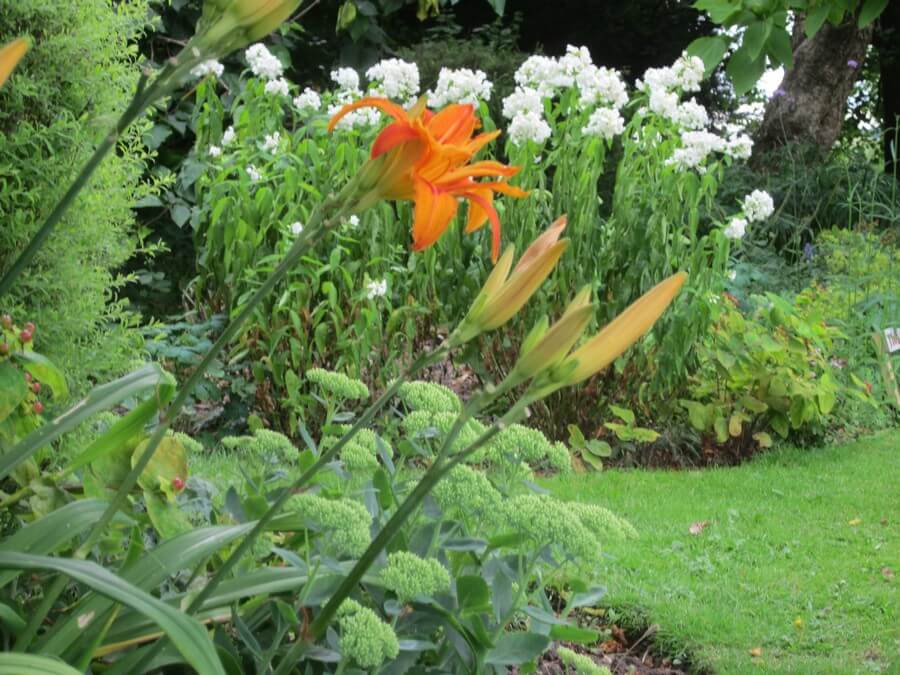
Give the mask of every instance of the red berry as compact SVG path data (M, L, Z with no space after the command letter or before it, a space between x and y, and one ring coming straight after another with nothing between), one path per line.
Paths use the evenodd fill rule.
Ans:
M31 341L32 337L32 333L26 330L24 330L20 332L19 336L22 342L25 343Z
M35 394L39 392L41 388L41 383L34 381L31 386L32 390Z
M175 491L180 491L184 489L185 485L184 480L180 477L175 477L172 481L172 486Z
M36 401L33 406L33 410L36 414L40 414L43 412L44 408L43 404L39 401Z

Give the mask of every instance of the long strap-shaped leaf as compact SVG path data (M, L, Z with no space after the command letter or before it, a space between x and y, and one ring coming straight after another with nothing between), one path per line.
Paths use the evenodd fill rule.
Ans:
M107 502L93 499L85 499L70 503L52 512L46 516L20 529L14 534L0 542L0 551L5 551L43 555L59 550L92 526L108 506ZM19 575L17 571L2 571L0 575L0 589ZM125 520L124 515L119 516Z
M134 564L120 572L119 576L125 581L137 587L148 591L154 589L168 577L182 569L189 568L206 559L220 549L252 529L254 522L239 525L203 527L177 536L148 551ZM35 651L45 654L72 656L64 651L74 645L82 650L95 628L103 625L107 613L112 605L109 599L100 595L82 599L67 620L56 625L46 639L36 644ZM93 617L91 625L87 630L77 624L80 615Z
M128 583L97 564L87 561L57 558L9 552L0 552L0 568L6 569L55 571L70 577L90 587L96 591L132 608L151 618L166 634L188 663L201 675L226 675L212 642L201 624L178 610Z
M63 414L34 431L9 451L0 456L0 479L6 477L14 468L27 459L37 450L80 424L95 414L108 409L126 399L147 390L161 386L172 386L173 379L156 364L150 364L109 383L97 387L90 392L87 397Z
M82 675L79 671L66 664L51 658L29 654L9 653L1 653L0 658L0 675L21 675L25 673L32 675Z

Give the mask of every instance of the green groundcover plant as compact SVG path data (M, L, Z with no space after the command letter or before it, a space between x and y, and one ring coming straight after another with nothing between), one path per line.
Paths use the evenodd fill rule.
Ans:
M0 541L2 666L11 671L81 672L95 666L111 673L138 673L182 663L201 674L254 670L343 672L403 669L404 663L441 664L452 671L502 671L511 664L529 668L554 639L595 640L597 635L576 625L571 612L602 596L592 574L603 539L634 535L630 525L598 507L564 505L527 489L528 468L521 462L559 461L559 450L515 425L535 403L555 391L582 383L613 362L660 318L686 280L676 273L649 290L592 337L582 340L595 311L590 286L576 292L555 324L539 320L521 343L519 357L502 379L477 391L464 405L446 392L407 386L413 374L510 321L544 283L569 245L561 217L534 240L515 264L514 246L499 255L499 216L492 202L495 193L524 196L504 180L517 170L495 161L474 161L474 155L497 134L477 135L474 105L448 105L432 114L421 100L405 109L381 97L368 101L394 118L374 141L370 155L347 180L339 180L307 216L283 256L242 302L186 381L180 384L157 366L147 366L94 389L77 405L30 430L16 427L0 453L0 478L6 482L46 448L87 422L97 426L89 441L59 465L2 496L5 535ZM439 345L421 352L377 398L352 417L341 413L343 401L366 399L365 386L339 373L309 370L330 423L317 442L306 433L306 449L294 452L284 439L258 428L252 437L229 439L231 447L275 459L275 474L249 475L242 486L230 486L221 504L197 494L192 512L183 497L188 490L188 453L201 451L195 440L171 432L171 425L209 368L295 267L344 221L396 201L414 203L413 244L423 250L440 238L458 208L457 199L469 202L469 225L491 224L496 262L464 316ZM298 6L297 0L209 0L193 39L157 73L144 73L127 108L0 282L0 295L13 288L117 141L149 105L168 94L191 71L215 68L213 59L257 40L280 25ZM4 80L29 46L22 38L0 49L0 80ZM387 441L399 429L414 453L397 464ZM29 339L5 342L11 362L27 364ZM379 422L397 395L408 409L399 423ZM504 413L479 426L474 420L501 400L510 401ZM471 465L510 465L493 482ZM332 127L359 110L347 104L331 120ZM275 67L262 49L255 50L262 67ZM125 401L131 406L122 417L108 412ZM442 417L444 404L457 411L452 420ZM560 586L555 604L544 590Z

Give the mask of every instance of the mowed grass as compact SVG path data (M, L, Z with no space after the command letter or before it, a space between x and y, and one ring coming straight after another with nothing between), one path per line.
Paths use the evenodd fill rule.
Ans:
M660 625L659 641L669 649L686 648L697 664L722 673L900 673L900 431L895 430L849 443L818 449L783 449L739 467L698 471L616 471L547 479L541 483L560 498L599 503L629 518L641 533L639 541L608 547L608 604L612 607L639 609L649 621ZM708 522L699 534L690 534L691 524Z

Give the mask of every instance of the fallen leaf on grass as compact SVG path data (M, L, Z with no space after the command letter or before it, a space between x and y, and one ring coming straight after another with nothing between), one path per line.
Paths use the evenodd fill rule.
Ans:
M702 533L709 525L709 521L698 521L691 524L689 531L691 535L698 535Z
M749 650L749 652L750 656L755 658L758 657L762 656L763 651L761 647L755 647Z
M856 526L860 525L863 521L859 518L854 518L847 522L851 526Z
M894 576L894 572L889 566L885 566L881 568L882 577L889 581L893 580Z

